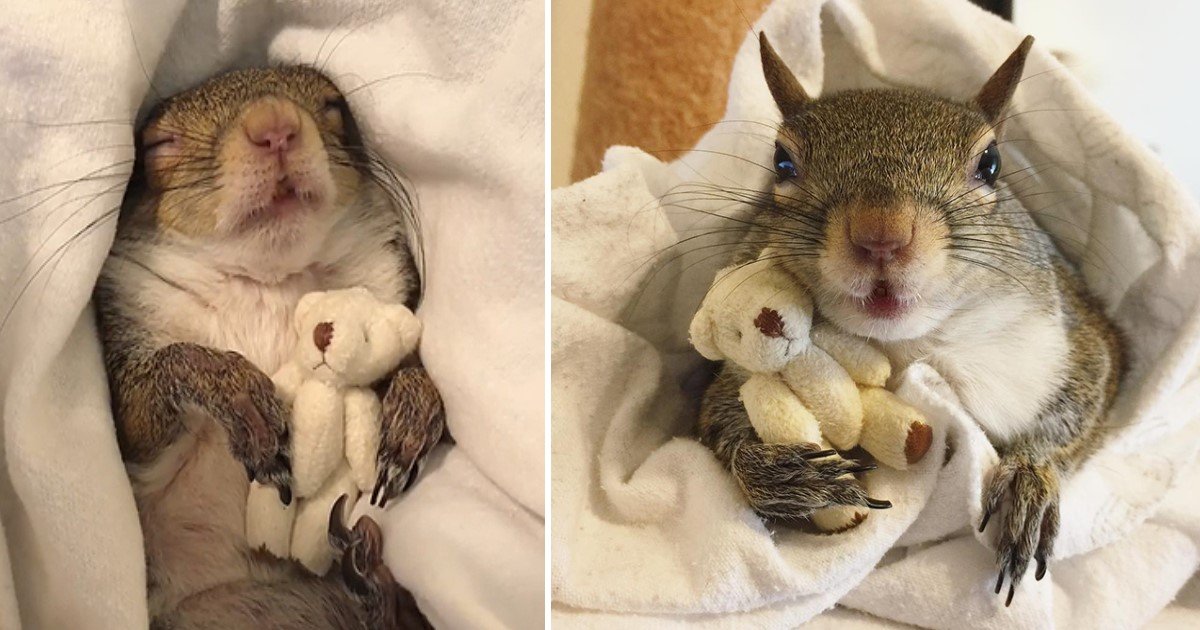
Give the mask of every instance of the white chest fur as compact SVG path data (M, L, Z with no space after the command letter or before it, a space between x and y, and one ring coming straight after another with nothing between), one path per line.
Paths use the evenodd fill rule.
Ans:
M412 270L403 269L398 258L385 244L390 232L370 223L347 222L342 229L333 231L313 257L290 268L273 271L266 280L214 263L213 257L198 256L194 248L134 241L118 244L104 271L113 282L122 285L119 293L126 306L151 333L157 346L175 342L191 342L217 349L238 351L268 375L274 373L291 353L297 340L293 322L294 309L303 295L313 291L363 286L378 298L388 302L402 302L407 296L407 276Z
M244 277L226 276L195 286L187 287L187 293L160 285L148 316L158 320L156 324L174 339L194 342L208 347L238 351L267 374L274 373L292 352L296 341L293 319L294 309L304 293L324 288L322 280L313 271L303 271L274 284L263 284Z
M886 343L884 349L891 357L898 371L912 362L924 360L946 379L965 407L995 443L1007 443L1031 427L1046 401L1062 385L1069 345L1061 318L1039 310L1029 299L1007 298L996 302L986 301L963 309L951 317L935 331L919 339Z

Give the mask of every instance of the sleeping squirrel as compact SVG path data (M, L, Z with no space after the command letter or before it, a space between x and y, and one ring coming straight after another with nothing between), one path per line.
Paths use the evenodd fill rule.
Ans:
M343 523L344 499L330 516L330 540L340 561L324 576L313 575L293 560L281 560L246 544L245 511L250 479L276 486L285 505L291 501L288 414L269 377L287 358L297 340L291 321L298 300L309 291L364 286L380 299L414 306L420 286L405 213L413 211L395 175L366 149L345 97L327 76L304 65L230 71L161 102L150 113L137 137L135 170L123 201L115 243L103 269L94 295L112 398L118 441L132 483L144 535L150 615L155 628L359 628L428 626L409 593L396 583L383 561L379 526L366 516L349 529ZM380 386L384 390L379 496L393 497L414 477L414 467L444 435L442 400L422 367L405 367Z
M818 315L845 331L874 341L900 369L920 359L938 370L996 447L1001 459L983 489L981 532L993 515L999 515L997 595L1008 576L1007 606L1032 560L1038 580L1044 576L1059 525L1059 484L1102 444L1102 421L1116 394L1123 370L1122 339L1078 274L1001 180L1001 135L1007 106L1020 80L1032 37L1027 37L968 103L956 102L914 89L857 89L811 99L762 34L759 49L767 85L782 116L775 143L773 188L756 198L747 221L751 226L733 255L732 264L753 262L767 246L786 253L773 259L812 295ZM749 374L727 361L704 395L699 422L700 438L733 473L752 507L764 518L795 519L832 504L881 508L846 471L848 462L814 457L816 449L802 444L764 444L757 436L737 395Z

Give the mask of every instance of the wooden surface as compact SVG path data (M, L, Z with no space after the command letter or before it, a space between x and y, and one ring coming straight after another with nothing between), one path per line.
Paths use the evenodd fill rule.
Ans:
M769 0L597 0L592 10L586 66L583 81L571 176L573 182L597 173L604 150L613 144L633 145L668 160L691 148L711 124L722 118L727 98L727 85L735 53Z

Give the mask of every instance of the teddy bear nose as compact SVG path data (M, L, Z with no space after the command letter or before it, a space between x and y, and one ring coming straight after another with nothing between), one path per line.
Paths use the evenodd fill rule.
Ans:
M313 338L314 343L320 352L324 353L331 342L334 332L334 325L330 322L321 322L314 327Z

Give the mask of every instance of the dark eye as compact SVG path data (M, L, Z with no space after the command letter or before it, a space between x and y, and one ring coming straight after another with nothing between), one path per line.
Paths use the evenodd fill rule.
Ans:
M974 176L985 183L993 187L1001 169L1001 158L996 142L991 142L981 155Z
M792 157L784 147L777 142L775 146L774 162L774 166L778 181L782 181L798 177L798 171Z

